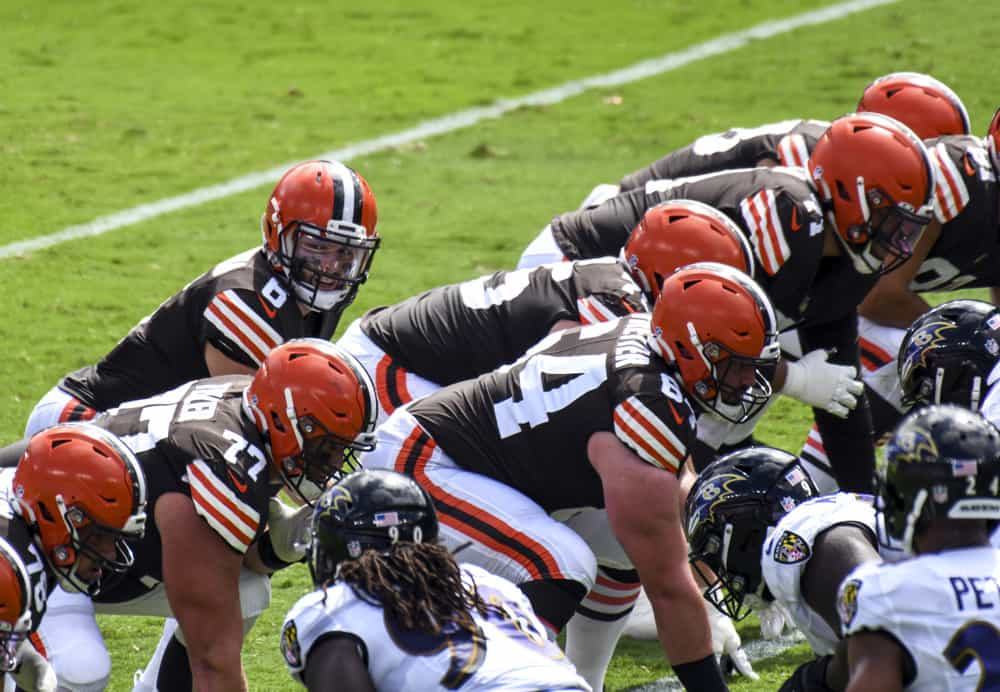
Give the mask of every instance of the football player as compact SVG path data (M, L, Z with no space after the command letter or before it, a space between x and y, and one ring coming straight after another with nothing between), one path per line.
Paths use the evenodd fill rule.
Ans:
M878 471L879 514L883 516L887 535L915 557L892 564L867 563L854 570L840 586L837 606L847 644L850 678L848 692L916 690L990 690L1000 688L1000 587L1000 550L990 545L990 533L1000 520L1000 432L979 414L950 404L923 408L908 415L894 431L886 452L886 464Z
M26 425L26 437L57 422L86 419L122 403L159 394L189 381L210 376L253 373L271 349L289 339L307 337L330 339L345 308L352 302L360 285L365 281L380 239L376 229L377 211L375 198L365 179L355 171L336 161L312 161L297 165L286 172L270 194L261 220L263 245L222 262L186 286L133 328L101 361L65 376L35 407Z
M93 595L134 563L128 541L140 540L146 527L146 479L134 455L117 437L95 426L81 423L54 426L32 437L17 468L0 470L0 671L9 673L21 689L55 691L57 683L56 673L27 637L35 633L46 611L48 597L57 583L72 592Z
M572 626L567 640L568 655L594 689L602 689L605 669L642 578L655 612L662 645L680 680L688 689L713 690L725 688L712 652L707 616L686 560L686 547L680 522L681 485L677 475L687 459L697 411L736 423L750 419L769 401L770 378L779 356L775 318L767 297L748 276L724 264L691 264L666 278L653 312L553 333L511 366L442 389L397 410L377 431L378 448L364 457L365 468L391 468L416 478L434 498L442 525L442 542L468 561L519 584L540 617L554 632L562 630L578 608L592 624L616 629L605 651L576 654ZM588 543L584 529L573 524L586 507L603 509L615 536L604 544ZM609 608L603 592L585 601L597 581L600 590L616 593L618 608Z
M907 327L931 307L919 293L984 287L989 288L994 302L998 300L1000 244L1000 235L982 229L1000 229L1000 191L996 178L998 168L997 145L1000 140L1000 114L999 110L991 122L985 141L974 137L943 137L926 142L938 175L933 219L915 247L913 256L896 271L880 278L859 307L859 340L863 378L873 409L873 419L876 435L887 434L899 420L906 409L902 401L896 358ZM821 436L814 428L802 452L816 479L816 470L828 471L829 466Z
M805 356L799 367L779 370L775 388L813 406L820 431L826 430L834 472L843 489L870 490L874 458L870 416L866 403L852 410L841 402L846 387L841 366L856 367L858 361L856 308L879 274L904 260L929 219L935 179L927 150L908 128L882 115L862 114L840 117L823 135L810 156L808 170L788 168L737 170L690 178L650 182L645 188L618 195L598 207L557 217L552 228L592 249L581 254L607 254L596 246L611 236L618 238L611 244L618 248L635 219L650 205L674 198L694 199L715 206L739 225L755 249L756 278L775 306L782 329L798 326ZM830 349L837 352L825 362Z
M603 184L596 187L581 205L581 209L596 206L617 194L642 188L652 181L690 177L728 170L761 166L785 166L804 167L816 144L830 123L816 120L788 120L752 128L734 128L722 133L705 135L694 142L623 178L618 185ZM970 121L963 103L948 86L928 75L907 71L880 76L865 88L856 108L857 112L874 112L890 116L910 127L919 138L926 139L947 135L971 135ZM526 249L518 264L519 269L540 264L590 256L579 254L579 249L553 233L551 224ZM617 249L609 246L606 254L617 255Z
M994 371L1000 358L1000 309L985 301L963 299L946 302L930 310L917 319L907 331L900 348L898 362L902 404L907 409L931 404L950 403L983 413L994 424L1000 423L1000 400Z
M95 612L176 617L180 629L165 648L158 680L139 679L136 688L170 690L197 689L245 690L240 654L244 634L270 601L268 574L305 557L305 543L298 528L311 507L288 513L273 497L283 488L304 501L312 500L330 479L353 465L355 452L372 449L376 402L370 378L354 359L324 339L291 340L269 352L255 376L235 375L194 381L155 397L126 403L94 419L93 423L117 435L134 453L145 476L148 504L153 508L145 537L134 546L135 560L119 578L89 599L63 595L57 607L56 592L38 632L63 687L72 690L103 689L110 674L110 661L94 616Z
M435 288L396 305L375 308L351 324L337 344L357 357L374 377L380 403L380 423L398 407L441 387L475 377L512 362L549 333L571 327L608 321L630 313L648 311L665 277L687 263L714 260L751 273L753 266L750 244L731 220L716 210L696 202L678 201L660 204L647 211L630 235L619 260L604 258L495 273L465 282Z
M431 496L409 476L386 470L366 470L348 475L322 494L312 521L310 567L315 590L300 599L288 613L282 630L281 651L293 678L314 692L349 689L394 692L401 690L590 690L534 615L526 597L515 585L476 566L457 563L447 549L437 543L438 521Z
M838 650L840 626L836 608L837 590L845 575L864 562L901 559L899 546L890 545L877 523L873 496L847 493L820 496L798 459L785 451L764 447L752 447L724 456L701 472L689 495L685 513L691 560L708 585L704 595L720 613L737 620L755 610L760 618L762 635L769 640L780 635L786 624L792 624L804 633L817 657L800 666L781 687L781 692L804 692L842 688L846 682L846 649Z

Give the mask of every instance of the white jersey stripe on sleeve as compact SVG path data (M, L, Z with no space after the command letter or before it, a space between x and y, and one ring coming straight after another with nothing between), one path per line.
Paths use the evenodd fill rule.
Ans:
M609 309L600 301L592 297L577 299L577 304L579 319L580 323L585 325L616 320L619 316Z
M804 137L800 134L789 134L781 139L778 146L778 156L780 165L788 167L806 167L807 165L809 154Z
M283 338L251 309L232 291L226 291L214 297L205 312L206 319L214 325L259 364L270 350L283 342Z
M791 252L786 240L783 227L777 211L776 199L773 190L768 189L757 194L757 203L761 213L761 217L767 230L769 240L776 258L778 270L790 256Z
M232 315L224 307L220 307L214 302L209 304L204 314L206 320L213 325L227 338L235 344L254 361L255 365L259 367L265 356L265 352L257 345L245 338L232 321Z
M271 349L281 344L284 340L281 334L256 312L245 303L236 291L231 289L222 292L216 299L221 299L228 307L241 316L248 327Z
M969 200L969 194L961 174L948 152L947 148L942 142L931 149L931 158L933 162L937 183L935 191L934 208L935 214L941 223L946 223L954 218L965 208Z
M241 553L245 552L254 538L260 523L260 513L244 502L223 482L215 476L204 460L195 460L188 465L188 477L192 500L196 510L229 545Z
M791 253L784 236L783 229L779 218L773 190L768 189L759 192L741 202L741 210L744 220L751 231L751 239L758 257L765 271L773 276L789 258Z
M686 455L686 448L669 426L651 412L637 397L632 396L617 406L613 416L615 431L619 438L628 445L643 459L655 465L674 471L678 469Z

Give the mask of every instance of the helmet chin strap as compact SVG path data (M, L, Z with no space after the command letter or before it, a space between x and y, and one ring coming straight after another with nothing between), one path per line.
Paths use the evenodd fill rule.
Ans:
M843 250L850 259L855 270L860 274L868 275L876 273L880 270L882 263L871 251L872 245L872 240L867 241L859 250L859 246L850 244L838 231L834 233Z

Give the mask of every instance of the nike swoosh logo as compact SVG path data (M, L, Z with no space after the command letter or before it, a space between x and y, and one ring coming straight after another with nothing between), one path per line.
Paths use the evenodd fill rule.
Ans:
M793 206L791 218L791 229L793 232L801 229L801 224L798 218L798 208L795 206Z
M963 161L966 174L971 177L975 177L975 170L971 164L968 155L963 156Z
M274 319L277 314L277 309L271 308L260 294L257 294L257 297L266 314L267 314L270 319Z
M238 491L242 494L247 492L248 484L239 480L231 469L227 469L227 473L229 477Z
M676 422L679 426L684 424L685 418L680 416L677 411L673 403L668 401L668 405L671 412Z

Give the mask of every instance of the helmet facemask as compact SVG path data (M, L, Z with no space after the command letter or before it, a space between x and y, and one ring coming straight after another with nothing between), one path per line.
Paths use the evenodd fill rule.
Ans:
M838 238L851 259L856 271L862 274L885 274L897 268L912 256L914 248L924 228L932 219L930 214L912 210L907 204L896 204L885 194L876 188L864 191L864 178L857 177L857 192L863 223L847 227L846 237L838 233Z
M279 259L283 267L287 268L288 279L299 301L310 308L321 311L330 310L342 304L349 304L360 285L366 280L374 254L380 243L380 237L369 237L364 227L353 223L331 220L325 229L301 221L292 223L281 234L281 255Z
M777 350L757 358L736 353L721 343L708 342L698 350L708 369L710 376L694 384L694 394L703 406L729 422L739 424L747 421L764 409L773 394L771 382L778 362L779 354ZM697 335L693 330L693 325L689 325L692 341L697 346Z
M703 582L707 585L704 596L719 612L736 621L743 619L752 612L752 606L756 599L763 599L764 585L760 565L760 547L766 540L772 529L754 518L761 503L757 498L748 498L746 505L747 521L726 521L721 531L711 530L691 538L689 560ZM744 512L739 509L734 509L736 515Z
M145 514L131 517L125 529L119 530L102 524L91 517L81 506L66 506L62 495L56 495L56 503L62 521L68 533L68 543L55 546L49 551L49 561L61 585L66 591L96 595L105 587L107 576L124 574L134 563L134 555L129 544L129 540L138 540L144 534ZM89 580L80 574L80 556L88 558L97 568L96 576ZM115 557L107 557L112 549Z
M307 504L311 505L330 482L338 480L351 472L362 468L356 453L371 451L375 444L362 435L356 440L349 440L339 436L329 430L317 419L311 416L296 417L293 409L290 415L299 443L300 453L281 460L280 466L284 484Z

